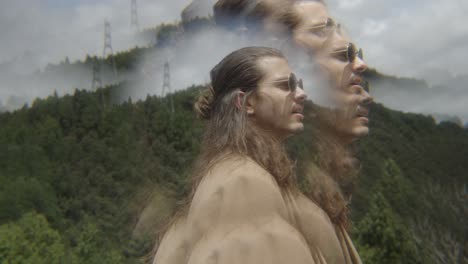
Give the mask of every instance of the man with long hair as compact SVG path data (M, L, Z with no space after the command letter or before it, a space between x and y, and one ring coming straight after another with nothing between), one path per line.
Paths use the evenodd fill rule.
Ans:
M346 232L340 227L336 227L324 211L300 192L297 187L293 163L288 157L284 147L286 138L303 130L303 110L306 97L302 83L291 70L286 59L277 49L260 47L251 47L238 50L225 57L211 72L211 86L199 97L195 108L199 116L206 121L206 128L202 144L203 148L198 158L193 175L193 191L186 208L174 220L160 242L153 263L361 263L359 258Z

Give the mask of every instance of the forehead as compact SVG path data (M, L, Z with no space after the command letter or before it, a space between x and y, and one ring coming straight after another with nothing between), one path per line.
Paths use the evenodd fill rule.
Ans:
M291 70L286 59L282 58L274 57L265 57L260 59L257 63L259 68L264 74L262 81L266 82L287 78L291 72Z
M312 25L323 22L328 18L330 17L330 16L326 7L323 3L319 2L311 1L298 1L294 6L301 18L301 22L304 24L310 24Z

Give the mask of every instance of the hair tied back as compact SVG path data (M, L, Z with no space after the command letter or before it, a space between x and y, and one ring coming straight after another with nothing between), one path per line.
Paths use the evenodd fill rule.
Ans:
M206 88L203 89L198 97L194 107L198 118L205 120L209 120L211 116L212 104L215 92L214 91L213 87L210 83Z

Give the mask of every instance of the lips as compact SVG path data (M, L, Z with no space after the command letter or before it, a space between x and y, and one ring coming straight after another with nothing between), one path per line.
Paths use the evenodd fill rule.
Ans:
M297 113L302 114L303 112L303 106L301 105L297 105L293 107L292 113Z
M358 117L363 117L367 118L369 114L369 110L366 107L358 106L358 110L357 108L355 116Z
M356 85L361 86L362 82L362 78L359 76L353 76L350 81L349 84L352 85Z

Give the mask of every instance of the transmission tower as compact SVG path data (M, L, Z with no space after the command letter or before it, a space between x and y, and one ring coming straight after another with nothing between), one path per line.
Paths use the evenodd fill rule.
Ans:
M100 66L99 59L95 57L93 59L93 69L92 67L93 72L92 91L97 91L98 88L102 87L102 83L100 71ZM102 106L105 107L105 99L103 89L101 89L99 93L99 99Z
M92 91L97 91L95 90L99 87L102 87L102 83L100 75L100 69L99 60L96 58L94 58L93 61L93 68L92 66L93 74L92 87Z
M170 76L170 66L168 61L167 60L164 64L164 72L163 83L162 96L164 96L166 95L166 91L167 89L167 93L171 93ZM173 96L169 97L170 105L170 109L172 113L174 112L174 108L173 104L172 97Z
M137 2L136 0L132 0L131 3L131 27L133 31L138 32L139 32L138 14L137 11Z
M110 23L106 20L105 21L104 26L105 24L104 37L104 42L103 55L103 59L105 59L107 55L108 56L109 56L111 60L113 72L115 77L117 76L116 63L115 65L114 55L112 47L111 27Z

